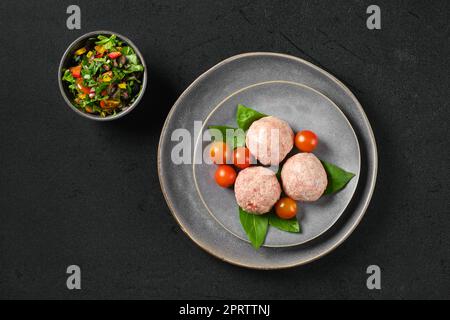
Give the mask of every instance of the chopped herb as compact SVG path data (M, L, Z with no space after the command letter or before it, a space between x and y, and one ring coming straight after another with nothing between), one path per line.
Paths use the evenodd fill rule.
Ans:
M252 214L247 212L241 208L239 208L239 212L240 220L242 226L254 248L257 249L264 243L268 229L269 219L267 215L258 215Z

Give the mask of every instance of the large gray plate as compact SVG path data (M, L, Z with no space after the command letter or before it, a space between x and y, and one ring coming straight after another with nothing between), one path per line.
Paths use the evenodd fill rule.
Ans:
M347 238L360 222L369 203L375 185L377 169L377 154L374 136L362 107L352 93L336 78L319 68L301 59L286 55L271 53L248 53L229 58L215 66L203 74L189 86L177 101L169 113L162 131L158 153L158 172L163 193L172 213L184 232L197 244L206 251L219 258L230 263L251 268L268 269L287 268L307 263L317 259L333 250ZM361 154L361 167L358 186L350 204L337 222L330 230L319 237L302 245L286 247L263 247L257 252L248 244L224 229L208 212L195 189L192 166L188 164L184 165L176 165L171 160L171 151L176 142L171 141L172 132L179 128L185 128L191 131L194 146L194 121L202 121L211 113L212 109L227 97L242 88L255 84L274 80L289 81L306 85L324 94L336 103L349 120L358 137Z
M320 144L314 152L319 158L335 164L351 172L355 173L356 177L352 179L345 189L335 195L325 196L313 203L301 203L298 217L302 226L302 233L287 233L271 227L265 240L265 246L274 247L292 246L305 243L319 236L328 230L338 219L349 203L356 189L360 167L360 153L357 138L350 124L343 113L333 102L318 91L297 83L282 81L271 81L257 84L244 88L232 94L219 104L204 121L204 130L206 134L199 134L195 143L194 156L200 159L210 143L207 139L200 139L209 136L206 128L210 125L221 125L236 126L236 114L237 104L241 103L266 114L272 115L287 121L295 132L305 129L313 130L320 138ZM204 161L193 164L194 176L194 181L201 199L208 211L223 227L244 241L248 241L240 222L237 206L233 190L220 188L214 181L215 166Z

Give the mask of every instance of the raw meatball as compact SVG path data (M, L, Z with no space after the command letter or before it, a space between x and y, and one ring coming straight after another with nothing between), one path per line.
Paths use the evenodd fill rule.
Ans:
M311 153L300 153L289 158L284 165L281 172L282 185L285 193L291 198L295 200L299 200L309 202L318 200L324 192L327 186L327 174L322 164L318 158Z
M249 213L258 214L263 214L269 212L273 206L278 200L281 194L281 187L274 172L269 169L262 167L251 167L241 171L238 175L234 187L236 199L239 206Z
M246 137L246 144L252 155L264 165L278 165L293 148L294 140L294 134L288 123L275 117L269 116L253 122L248 131Z

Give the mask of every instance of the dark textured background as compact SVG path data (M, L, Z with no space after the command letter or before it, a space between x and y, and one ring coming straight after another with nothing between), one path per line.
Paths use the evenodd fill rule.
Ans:
M82 8L82 30L66 30L66 7L75 1L0 1L1 74L0 157L0 298L318 298L450 298L449 129L449 1L134 1L76 1ZM363 105L374 130L379 150L379 173L376 190L365 218L349 239L333 253L310 265L283 271L264 272L243 269L223 263L199 249L183 234L170 214L161 193L156 170L156 150L163 122L177 96L202 72L229 56L248 51L273 51L291 54L309 60L335 75L350 87ZM109 29L129 36L141 49L148 65L150 81L143 101L130 115L113 123L96 123L78 116L65 105L57 87L57 69L59 60L69 43L81 34L98 29ZM367 291L365 269L372 263L382 267L382 291ZM369 31L366 27L366 8L373 2L382 8L382 31ZM82 269L82 291L66 290L66 266L77 263Z

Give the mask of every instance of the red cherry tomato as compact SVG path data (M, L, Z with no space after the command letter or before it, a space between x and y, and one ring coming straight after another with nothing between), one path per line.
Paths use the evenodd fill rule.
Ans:
M222 187L225 188L231 187L234 183L237 175L235 170L231 166L227 165L219 165L215 173L215 179L217 184Z
M287 220L292 218L296 216L297 212L297 203L292 199L288 197L284 197L286 198L282 198L276 203L275 207L275 211L278 217L282 219L286 219Z
M211 160L216 164L226 164L228 159L230 158L230 150L227 144L223 142L219 141L212 143L210 148L210 152L209 152Z
M233 162L236 167L240 169L244 169L250 166L251 164L251 157L249 149L245 147L239 147L234 150L233 155Z
M297 133L295 137L295 144L297 148L301 151L306 152L311 152L317 147L318 141L317 135L313 132L308 130L304 130Z
M121 56L122 54L119 52L112 52L108 54L108 57L112 59L115 59Z

